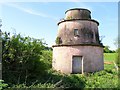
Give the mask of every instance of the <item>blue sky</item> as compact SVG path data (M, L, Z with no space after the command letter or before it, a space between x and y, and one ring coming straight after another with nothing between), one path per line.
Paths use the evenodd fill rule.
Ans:
M90 10L91 12L92 19L93 19L97 20L100 24L98 28L99 28L99 35L101 36L105 36L102 41L104 45L106 45L110 46L110 49L116 49L116 47L114 44L114 42L118 35L118 3L116 2L20 2L13 2L11 3L0 3L0 17L2 20L2 31L8 31L12 33L14 33L16 30L16 33L20 33L23 35L32 37L37 38L39 39L44 38L44 39L48 45L48 46L52 46L54 44L57 33L58 28L57 24L60 19L65 17L65 11L71 8L85 8Z

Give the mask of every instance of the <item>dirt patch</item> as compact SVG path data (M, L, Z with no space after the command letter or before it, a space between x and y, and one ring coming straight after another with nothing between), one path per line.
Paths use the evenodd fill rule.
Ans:
M113 62L105 61L104 60L104 64L113 64Z

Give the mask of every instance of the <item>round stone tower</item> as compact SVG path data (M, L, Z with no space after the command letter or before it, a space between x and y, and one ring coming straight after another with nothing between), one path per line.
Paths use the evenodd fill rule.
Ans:
M89 10L80 8L73 8L75 9L70 9L65 12L66 15L64 19L58 22L58 33L56 39L56 45L53 45L53 55L52 68L56 70L65 73L75 73L92 72L98 71L104 69L103 54L103 46L99 39L99 35L98 28L99 23L95 20L91 19L91 13Z

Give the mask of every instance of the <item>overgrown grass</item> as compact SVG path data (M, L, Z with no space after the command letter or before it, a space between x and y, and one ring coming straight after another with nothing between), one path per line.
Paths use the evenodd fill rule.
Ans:
M25 85L26 84L13 85L12 88L117 88L118 86L118 75L116 70L114 66L114 64L104 64L104 70L103 70L99 72L89 73L85 73L84 75L78 74L68 74L68 75L61 73L51 70L48 71L48 72L43 78L37 79L37 82L33 82L33 84L29 86ZM118 54L115 53L105 53L104 59L105 61L109 61L111 62L116 59L116 55Z
M42 81L45 81L41 83L40 80L38 83L28 86L24 85L26 84L15 85L11 88L83 88L81 89L86 88L117 88L118 84L118 78L117 73L114 69L110 70L112 69L106 69L104 70L99 72L93 73L83 74L85 75L77 74L67 74L69 75L59 73L59 72L54 71L50 71L47 76L45 80Z

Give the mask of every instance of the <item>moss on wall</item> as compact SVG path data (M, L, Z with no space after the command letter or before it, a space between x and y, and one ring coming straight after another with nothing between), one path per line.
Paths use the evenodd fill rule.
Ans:
M61 44L62 42L61 37L57 37L55 41L56 43L57 44Z
M72 16L68 16L67 18L66 16L66 20L71 20L72 18Z

